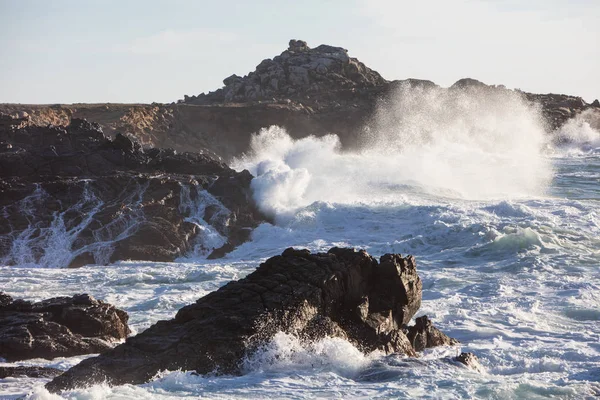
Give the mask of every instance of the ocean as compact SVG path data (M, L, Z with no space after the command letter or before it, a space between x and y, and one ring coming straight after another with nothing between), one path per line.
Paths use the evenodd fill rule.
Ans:
M64 392L61 397L44 390L45 379L11 378L0 380L0 398L65 399L286 398L386 398L485 399L598 398L600 394L600 133L578 117L552 135L546 134L538 112L512 94L482 98L447 99L441 94L420 93L399 97L395 103L379 111L355 150L343 150L336 135L295 140L279 127L265 128L254 137L249 153L231 162L235 169L248 169L256 177L251 185L261 210L273 218L274 224L263 223L253 232L252 239L222 259L208 260L196 253L171 263L129 261L70 269L28 263L0 268L1 289L16 298L36 300L85 292L127 311L134 335L158 321L173 317L178 309L229 282L251 273L261 262L291 246L323 252L336 245L365 249L374 257L389 253L414 254L423 284L423 304L416 316L427 315L440 330L462 342L457 347L427 349L418 359L378 353L364 354L343 339L328 338L307 345L283 331L244 360L242 376L199 375L184 371L164 371L147 384L111 387L104 385ZM41 365L66 369L86 357L38 359L2 365ZM476 371L448 361L462 351L475 352L483 369Z

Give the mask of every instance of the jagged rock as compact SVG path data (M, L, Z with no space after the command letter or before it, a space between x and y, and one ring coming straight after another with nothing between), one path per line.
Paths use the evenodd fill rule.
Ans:
M0 264L6 265L38 262L56 267L79 266L91 263L101 264L127 259L169 261L193 251L206 254L223 247L217 254L222 255L248 239L249 233L262 219L253 202L250 189L251 176L248 171L238 173L208 154L196 153L178 153L169 149L145 149L136 141L119 133L112 141L104 135L98 124L74 118L69 126L29 126L20 129L0 130L0 142L11 145L0 151L0 214L7 217L0 219ZM28 242L27 246L17 249L12 246L16 239ZM60 248L54 248L48 243L57 243L57 234L64 237Z
M34 358L44 358L67 357L84 354L97 353L110 349L115 341L125 339L130 332L127 324L128 316L125 312L86 294L54 298L35 303L22 300L14 300L4 293L0 293L1 302L0 309L0 357L10 362Z
M465 365L465 366L478 372L484 372L483 366L479 363L478 358L473 353L469 352L463 352L458 356L454 358L454 361L458 362Z
M240 373L240 360L281 331L291 333L309 342L328 335L342 337L352 342L363 351L382 350L388 353L395 352L412 356L417 355L402 330L403 324L410 319L420 304L422 284L416 270L414 258L397 255L384 255L379 263L365 252L352 249L333 248L326 253L311 254L308 250L297 250L289 248L279 256L271 257L244 279L230 283L180 310L173 320L159 322L137 336L129 338L125 343L97 357L85 360L48 384L47 388L53 392L106 381L110 384L141 383L150 380L159 370L194 370L202 375L213 371L230 374Z
M456 339L450 338L434 326L427 316L421 316L423 317L416 318L414 326L409 327L406 334L411 344L416 351L422 351L425 349L440 346L448 346L455 345L459 343Z
M592 107L595 107L600 108L600 101L597 99L595 99L591 104Z
M63 371L55 368L35 366L28 366L6 367L0 366L0 379L4 379L10 377L18 377L25 376L33 378L53 378L63 373Z
M315 107L319 102L330 103L327 99L333 92L342 91L370 89L383 86L388 82L376 72L368 68L362 63L356 59L348 56L348 52L345 48L323 45L311 49L306 42L299 40L290 40L288 49L272 59L263 60L257 67L255 71L244 77L233 75L227 78L223 82L225 86L217 91L197 96L192 100L196 104L233 103L250 102L260 100L272 100L292 98ZM310 99L310 95L316 95L318 98Z

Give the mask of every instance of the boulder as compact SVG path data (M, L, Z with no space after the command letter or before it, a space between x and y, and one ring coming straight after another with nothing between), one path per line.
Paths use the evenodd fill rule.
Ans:
M127 324L128 316L125 312L86 294L69 297L58 297L34 303L22 300L14 300L6 294L0 292L0 357L10 362L35 358L52 359L56 357L69 357L83 354L98 353L111 349L115 342L126 338L130 331Z
M145 331L113 349L94 358L86 359L49 383L46 388L54 392L105 381L114 385L129 383L136 384L148 381L160 370L193 370L201 374L213 372L228 374L240 374L240 362L249 354L281 331L295 335L304 341L313 341L328 336L341 337L353 343L362 351L368 352L373 350L417 356L403 330L404 324L411 319L421 303L422 285L412 256L384 255L379 262L365 252L352 249L333 248L326 253L312 254L308 251L289 248L280 255L270 258L245 278L226 285L180 310L173 320L159 322Z

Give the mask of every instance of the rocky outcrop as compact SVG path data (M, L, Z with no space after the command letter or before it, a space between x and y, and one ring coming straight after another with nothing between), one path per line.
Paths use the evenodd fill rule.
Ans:
M415 319L415 325L408 328L406 334L413 348L417 351L422 351L427 348L442 346L451 346L459 343L456 339L450 338L434 326L427 316L423 316Z
M246 171L238 173L211 155L204 153L178 153L169 149L143 149L138 142L120 134L111 140L106 137L98 125L74 118L69 126L27 126L23 128L0 130L0 215L0 263L4 265L35 263L53 267L76 266L91 263L101 264L127 259L169 261L186 254L210 255L213 250L222 248L219 255L248 239L250 230L262 220L252 201L250 190L251 175Z
M57 391L106 381L111 384L140 383L150 380L159 370L194 370L202 374L216 371L229 374L239 373L241 360L280 331L291 333L306 341L312 341L328 336L341 337L350 341L363 351L379 350L415 356L415 351L402 329L421 305L422 285L412 256L384 255L379 262L364 251L349 249L333 248L326 253L311 254L308 250L296 250L291 248L261 264L256 271L239 281L233 282L181 309L172 320L159 322L142 333L129 339L123 344L97 357L85 360L48 384L47 389Z
M595 109L594 103L590 104L586 103L581 97L561 94L535 94L516 90L524 99L537 106L541 111L549 131L553 131L559 128L572 119L588 110L592 112L597 112L600 117L600 110ZM505 91L511 91L502 85L488 85L477 80L469 78L464 78L453 84L449 89L452 90L475 91L475 92L496 91L500 90Z
M48 359L103 352L113 347L115 341L123 340L130 332L127 324L128 316L125 312L86 294L54 298L35 303L21 300L14 300L7 294L0 292L0 357L10 362L35 358L44 358Z
M412 79L388 81L356 59L349 56L346 49L324 44L311 49L307 43L299 40L291 40L287 50L272 59L263 60L256 68L245 76L232 75L225 79L223 87L212 92L195 96L186 96L176 104L83 104L43 106L14 104L0 105L0 111L13 115L19 112L28 112L29 123L36 125L68 125L73 118L85 118L99 123L107 136L114 137L118 133L133 135L141 145L162 148L172 148L178 151L210 151L228 160L248 150L251 135L261 128L276 125L284 127L294 139L312 135L320 136L330 133L338 134L344 148L352 148L360 142L374 112L381 105L385 106L387 96L396 93L399 86L408 85L425 89L438 86L430 81ZM525 98L541 108L550 133L588 109L600 115L600 105L588 104L579 97L556 94L533 94L515 90ZM471 78L463 78L452 85L448 90L509 90L501 85L488 85Z
M244 103L262 100L276 101L278 99L300 100L314 108L331 107L328 96L336 96L336 92L353 91L353 92L381 87L387 83L377 72L370 69L355 58L349 57L346 49L322 44L312 50L303 40L291 40L287 50L272 59L265 59L257 66L256 70L243 77L232 75L223 81L225 86L217 91L185 98L185 103L202 104L227 103Z

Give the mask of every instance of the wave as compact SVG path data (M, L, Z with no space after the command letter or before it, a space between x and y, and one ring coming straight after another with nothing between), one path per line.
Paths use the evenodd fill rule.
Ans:
M380 104L373 118L366 127L358 150L343 151L338 136L332 134L321 137L310 136L297 140L292 139L282 127L274 126L263 129L252 137L250 151L233 162L234 169L247 169L256 177L252 184L255 197L262 211L270 215L283 218L298 209L319 201L345 204L382 202L394 200L405 194L477 200L543 195L553 175L551 163L544 153L547 138L539 111L512 91L460 91L402 86Z
M582 155L593 153L600 154L600 112L589 109L569 120L561 127L554 132L552 151L560 155L569 155L573 156Z

